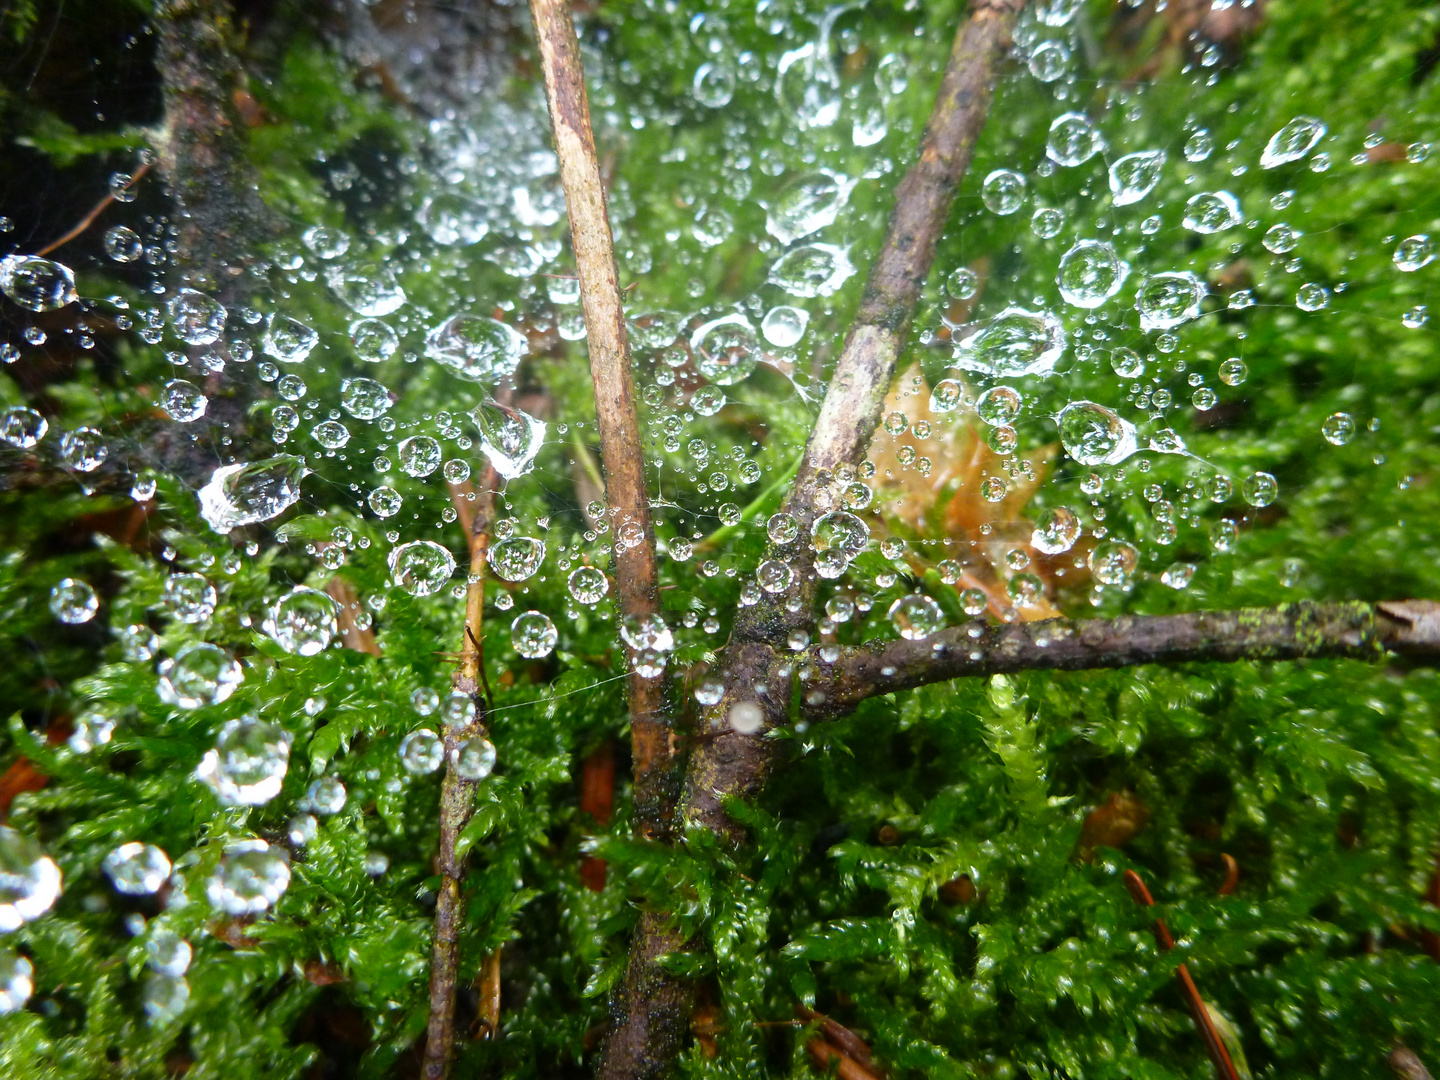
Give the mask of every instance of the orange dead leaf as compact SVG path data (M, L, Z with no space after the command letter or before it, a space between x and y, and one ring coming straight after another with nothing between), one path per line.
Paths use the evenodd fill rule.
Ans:
M1092 862L1096 846L1120 848L1141 831L1148 822L1150 812L1144 803L1127 790L1112 793L1105 803L1091 811L1085 819L1077 846L1077 856L1084 862Z

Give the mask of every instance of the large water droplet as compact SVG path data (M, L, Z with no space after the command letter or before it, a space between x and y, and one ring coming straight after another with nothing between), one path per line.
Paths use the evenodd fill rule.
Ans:
M1014 306L1007 308L959 341L954 350L955 366L999 376L1011 376L1027 374L1044 375L1052 370L1063 354L1066 344L1066 333L1058 318L1048 311L1034 312Z
M787 245L833 223L849 192L849 185L846 178L837 174L822 171L802 175L789 182L781 190L769 207L766 222L767 230L783 244Z
M1117 464L1137 451L1135 427L1110 409L1090 401L1077 401L1066 406L1058 416L1058 420L1061 442L1069 456L1080 464L1091 466Z
M589 606L597 603L607 595L609 586L607 576L596 567L583 566L570 573L567 584L569 591L576 601Z
M102 434L93 428L82 427L66 433L61 438L59 448L60 458L64 464L78 472L87 473L92 471L105 461L109 454L109 449Z
M474 782L485 779L493 770L497 757L495 748L489 740L483 737L463 739L451 751L451 763L456 773L463 779Z
M939 631L945 624L943 613L935 600L920 593L912 593L895 600L888 612L890 621L902 638L909 640L921 640Z
M456 245L467 246L478 242L488 234L490 227L485 206L476 200L457 193L442 193L427 200L421 209L419 220L426 233L438 244L446 246Z
M1009 169L997 169L988 174L982 183L982 200L987 208L998 215L1007 216L1016 212L1023 203L1026 192L1026 180L1022 174Z
M1088 309L1099 307L1118 292L1129 273L1129 265L1120 259L1111 243L1094 240L1084 240L1074 245L1061 259L1057 281L1061 295L1071 305Z
M444 755L444 747L438 735L429 729L418 729L407 734L400 742L398 753L402 766L411 774L424 775L433 772L441 765Z
M814 519L811 530L811 543L814 550L819 553L834 551L840 553L846 561L855 557L864 549L870 538L869 528L862 519L845 511L833 511Z
M51 589L49 601L50 610L60 622L71 625L83 624L91 620L98 610L98 600L92 587L84 581L73 578L64 578Z
M1097 581L1103 584L1121 586L1128 584L1138 564L1138 553L1135 548L1122 542L1106 540L1097 545L1091 552L1088 560L1091 571Z
M1118 206L1136 203L1149 194L1159 181L1167 156L1164 150L1151 150L1128 154L1116 160L1109 168L1109 182L1114 204Z
M762 332L769 343L779 348L789 348L797 344L803 335L809 319L809 313L803 309L785 305L780 305L769 310L762 321Z
M443 456L443 448L439 442L430 436L412 436L401 441L397 448L397 454L401 468L406 474L417 478L427 476L440 466Z
M1135 306L1140 315L1141 328L1145 330L1170 329L1199 316L1202 301L1208 292L1205 283L1190 271L1160 273L1147 276L1142 282L1137 293Z
M284 363L298 363L305 360L318 342L318 334L310 327L290 317L273 312L268 321L267 329L262 338L262 349L264 353Z
M199 387L185 380L175 379L167 383L160 403L167 414L177 422L186 423L192 422L204 416L208 406L208 399Z
M512 327L493 319L465 314L452 316L430 331L426 338L426 355L447 367L460 377L475 382L495 383L513 374L521 360L529 351L528 338Z
M276 602L271 609L263 625L264 632L289 653L305 656L317 654L329 645L337 629L337 609L335 601L325 593L303 586L294 589Z
M171 872L171 863L165 852L156 846L139 842L130 842L121 845L108 853L102 863L102 867L117 891L129 895L151 895L158 891Z
M547 427L546 423L527 413L489 399L473 410L472 415L480 434L480 448L500 476L508 480L525 474L533 468L534 460L543 444Z
M170 659L162 661L158 666L157 694L165 703L184 709L198 709L227 700L243 679L242 667L226 652L214 644L200 642L184 646Z
M206 294L190 289L182 289L168 302L167 311L176 336L191 345L207 345L219 340L226 323L226 311L220 303Z
M1261 157L1261 166L1265 169L1272 169L1286 163L1299 160L1306 156L1327 130L1325 123L1313 118L1300 116L1291 120L1271 137Z
M805 298L830 295L855 273L854 268L844 248L828 244L807 244L789 251L772 266L769 277L770 282L784 289L792 295Z
M547 545L542 541L531 537L515 536L501 541L490 548L488 555L488 564L497 577L512 583L526 580L538 570L544 559Z
M185 624L195 624L205 621L214 613L217 600L216 588L202 575L197 573L179 573L166 578L161 597L161 604L172 617Z
M252 463L223 466L215 471L210 482L199 491L200 513L215 531L224 534L235 528L272 519L293 505L300 498L300 481L308 472L303 459L292 455L280 455Z
M0 1016L22 1009L33 994L33 967L28 959L8 948L0 947Z
M1045 512L1036 523L1031 536L1031 546L1045 554L1059 554L1069 550L1079 538L1081 531L1081 524L1078 518L1069 508L1061 506L1053 508Z
M274 905L286 891L290 882L290 869L287 856L282 849L272 847L262 839L231 844L206 883L206 896L211 906L229 915L259 914Z
M31 449L43 439L48 430L48 423L40 413L33 409L22 406L15 406L0 412L0 441L19 449Z
M697 69L693 79L692 92L699 103L710 108L722 108L730 102L733 96L736 84L736 73L729 64L719 61L704 63Z
M420 540L400 545L391 551L388 560L393 582L410 595L420 597L430 595L442 588L452 575L455 565L453 557L447 549L432 541Z
M625 643L633 649L641 652L668 653L674 649L674 639L671 630L660 615L651 613L638 616L627 616L621 621L620 634Z
M61 892L62 876L58 866L34 840L7 826L0 825L0 933L10 933L25 923L37 919L50 910Z
M1223 191L1197 193L1187 200L1183 222L1186 228L1201 234L1214 234L1233 227L1240 223L1242 216L1240 206L1233 194Z
M363 420L371 420L376 419L388 412L392 404L390 392L386 386L378 381L366 378L351 378L344 381L341 388L341 405L353 417Z
M1104 140L1087 116L1077 112L1068 112L1056 118L1050 126L1046 147L1047 156L1057 164L1064 166L1078 166L1106 148Z
M399 340L396 331L383 321L376 319L360 319L352 323L349 328L350 339L358 357L367 362L378 363L390 358L398 350Z
M1397 268L1405 272L1413 272L1422 268L1434 260L1435 256L1433 244L1427 235L1420 234L1408 237L1401 241L1394 251L1393 261Z
M693 331L690 342L696 365L705 377L720 385L731 385L741 381L752 373L757 362L763 355L762 347L752 325L744 315L735 313L706 322Z
M393 313L406 304L406 294L395 279L393 270L382 264L351 266L333 266L326 269L326 280L334 294L358 315L369 317L378 317Z
M266 803L278 794L287 771L292 735L279 725L247 716L229 721L221 728L214 747L206 753L196 771L196 777L212 788L222 804L228 806L254 806Z
M520 656L530 659L539 659L549 655L553 650L558 641L558 632L552 620L542 612L530 609L512 620L511 633L512 645Z
M51 311L65 306L77 299L72 270L61 264L38 256L8 255L0 259L0 290L15 303L32 311L39 312Z

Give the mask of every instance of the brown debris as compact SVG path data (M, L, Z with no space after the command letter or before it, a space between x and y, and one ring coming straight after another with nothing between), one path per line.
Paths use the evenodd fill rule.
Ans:
M1119 849L1142 830L1148 822L1150 814L1147 806L1130 791L1112 792L1106 802L1092 810L1085 819L1077 845L1076 854L1080 861L1087 863L1093 861L1095 848L1102 846Z

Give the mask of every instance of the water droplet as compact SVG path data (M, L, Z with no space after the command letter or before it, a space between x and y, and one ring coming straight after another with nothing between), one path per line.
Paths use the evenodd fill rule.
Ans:
M408 475L418 478L430 475L440 466L443 455L443 448L438 441L428 436L415 436L402 441L397 448L397 452L402 470Z
M382 519L390 517L399 511L403 503L403 497L393 488L386 486L381 486L374 489L369 495L367 500L370 507L375 514Z
M143 244L140 237L131 229L123 225L113 227L104 234L103 244L106 254L113 260L120 263L132 263L143 255Z
M1166 569L1161 576L1162 583L1169 587L1178 591L1189 588L1197 568L1193 563L1177 562Z
M775 197L768 209L766 223L767 230L783 244L787 245L834 222L849 193L849 183L845 177L830 172L820 171L799 176L787 183Z
M372 420L384 415L392 405L390 391L380 382L366 378L348 378L341 385L341 404L347 413L360 420Z
M176 976L183 975L188 969L192 960L193 954L190 944L173 931L162 928L154 928L144 943L147 965L153 970L163 975Z
M273 519L294 504L300 498L300 481L308 472L303 459L288 454L251 463L222 466L215 471L210 482L199 491L200 513L215 531L224 534L237 527Z
M1299 115L1273 134L1261 156L1261 166L1265 169L1273 169L1283 164L1303 159L1326 132L1326 125L1319 120Z
M0 825L0 933L10 933L25 923L36 920L50 910L61 892L62 876L58 866L34 840L7 826Z
M959 341L954 348L955 366L999 376L1034 375L1048 374L1060 359L1066 346L1066 333L1059 319L1048 311L1034 312L1013 306L1007 308Z
M333 260L341 257L349 250L351 243L349 236L340 229L322 225L315 225L306 229L302 234L301 239L306 248L322 260Z
M1047 156L1057 164L1064 166L1078 166L1105 149L1105 141L1086 115L1076 112L1068 112L1056 118L1050 126L1046 149Z
M432 773L441 766L444 756L444 750L442 742L436 733L428 729L419 729L408 734L401 740L398 751L402 766L410 773L420 775Z
M151 895L158 891L170 874L171 863L165 852L156 846L139 842L129 842L116 847L105 856L101 866L117 891L129 895Z
M205 621L214 613L217 597L216 589L204 576L197 573L181 573L166 578L161 597L161 603L170 615L182 623L195 624Z
M795 296L805 298L831 295L856 272L844 248L827 244L807 244L787 252L771 267L769 281Z
M1124 347L1117 347L1111 351L1110 358L1111 367L1115 373L1123 378L1137 378L1144 373L1145 368L1143 359L1137 351Z
M225 309L218 301L203 293L189 289L182 289L168 302L167 309L171 324L177 336L190 345L205 345L218 341L223 332L227 317Z
M287 771L292 735L279 725L247 716L228 721L220 730L214 748L206 753L196 771L196 777L212 788L220 802L226 806L253 806L265 804L278 794Z
M691 350L696 358L696 365L705 377L715 383L724 386L733 385L748 377L763 354L762 348L751 323L741 314L735 313L706 322L694 330L690 339Z
M609 587L608 580L605 574L595 567L582 566L570 573L567 583L569 591L577 602L588 605L596 604L607 595ZM675 546L672 541L671 552L675 556Z
M1257 471L1246 478L1242 486L1242 493L1246 502L1255 507L1264 507L1273 503L1278 495L1278 484L1275 477L1267 472Z
M1286 223L1278 223L1270 228L1264 235L1262 243L1265 248L1275 254L1283 254L1292 251L1298 244L1303 235L1301 231Z
M771 541L777 544L785 544L793 542L799 534L799 524L795 517L787 512L781 511L771 516L767 523L767 533Z
M890 608L888 614L890 621L902 638L909 640L920 640L928 637L943 628L945 624L943 613L934 599L919 593L912 593L896 600Z
M1296 305L1301 311L1311 312L1323 309L1328 305L1330 297L1329 291L1321 285L1314 283L1307 283L1300 286L1296 296Z
M1183 222L1186 228L1201 234L1213 234L1232 228L1240 222L1242 217L1240 206L1235 197L1228 191L1198 193L1187 200Z
M1064 213L1059 209L1051 207L1045 207L1036 210L1031 219L1031 227L1033 232L1042 239L1049 239L1058 235L1062 230L1065 219Z
M0 1015L5 1015L22 1009L33 994L33 967L28 959L5 947L0 947Z
M242 668L230 655L218 646L200 641L183 647L173 657L158 664L157 694L164 703L186 709L194 709L220 703L227 699L243 679Z
M631 649L642 652L667 653L674 649L673 634L661 616L652 613L638 616L625 616L620 625L620 634L623 640Z
M1018 415L1023 403L1023 397L1010 386L996 386L985 391L976 402L976 413L988 424L997 426L1011 424Z
M1032 533L1030 542L1032 547L1045 554L1059 554L1071 549L1081 534L1081 524L1077 516L1069 509L1063 506L1053 508L1045 512L1036 524Z
M721 62L706 62L696 70L692 85L693 95L699 103L707 107L717 109L722 108L731 101L736 87L736 73L728 64Z
M1026 193L1026 180L1022 174L1009 169L997 169L987 175L982 184L982 199L987 208L997 215L1007 216L1016 212L1023 203Z
M978 290L979 282L978 274L973 270L967 267L959 267L949 275L946 281L946 290L953 299L966 300L973 298Z
M742 735L755 735L764 727L765 717L763 708L757 702L745 701L732 704L726 716L726 724L732 731Z
M706 385L696 390L691 399L690 406L695 413L702 416L714 416L724 407L726 400L724 392L714 385Z
M40 413L33 409L21 406L15 406L0 412L0 441L19 449L30 449L36 446L44 437L48 430L48 423Z
M1138 564L1138 554L1135 548L1122 542L1114 541L1103 541L1092 550L1088 560L1092 574L1101 584L1122 586L1128 584Z
M778 348L788 348L794 346L802 338L809 319L809 313L803 309L785 305L781 305L771 309L763 319L761 329L767 341Z
M1248 366L1236 356L1223 361L1219 366L1218 374L1221 381L1225 384L1232 387L1242 385L1248 376Z
M1074 245L1061 259L1057 281L1062 298L1071 305L1087 309L1098 308L1118 292L1129 273L1130 266L1121 259L1111 243L1093 240L1084 240Z
M1132 204L1140 201L1154 189L1160 178L1167 156L1164 150L1148 150L1125 155L1111 164L1108 174L1114 205L1119 206Z
M64 464L77 472L88 473L99 467L108 456L109 450L101 433L93 428L82 427L62 435L59 447L60 457Z
M276 602L270 610L263 627L265 633L287 652L303 656L313 656L329 645L337 629L336 604L327 594L307 587L297 587Z
M1326 418L1322 423L1321 429L1322 435L1330 444L1337 446L1345 445L1353 439L1357 429L1354 419L1350 414L1343 412L1335 412Z
M410 595L420 597L431 595L444 586L454 572L455 562L449 551L433 541L421 540L400 545L391 551L388 560L393 582Z
M186 380L170 380L165 387L161 405L171 418L182 423L192 422L204 416L208 406L208 399L198 387Z
M1202 128L1194 132L1184 145L1183 153L1187 161L1196 162L1208 159L1214 150L1214 139L1208 130Z
M480 433L480 448L500 476L505 479L513 479L530 471L533 467L535 458L543 444L547 427L546 423L521 410L515 409L489 399L471 412Z
M552 620L541 611L531 610L523 613L514 619L511 626L511 636L512 644L518 654L528 659L539 659L549 655L553 650L558 641L558 632Z
M231 915L259 914L274 905L286 891L290 882L290 867L285 853L262 840L239 842L229 847L206 883L206 896L212 907Z
M51 611L60 622L72 625L82 624L90 621L98 610L98 600L92 587L85 582L74 578L65 578L55 585L50 592L49 605Z
M290 317L277 313L272 313L267 324L267 329L262 338L262 352L283 363L298 363L305 360L318 342L318 335L312 328Z
M1405 272L1413 272L1429 264L1435 259L1434 246L1427 235L1420 234L1408 237L1400 242L1393 253L1393 260L1398 269Z
M1199 316L1202 300L1207 294L1206 284L1190 271L1161 273L1147 276L1142 282L1137 294L1135 306L1140 315L1141 328L1145 330L1170 329Z
M461 740L451 751L451 762L456 772L462 779L474 782L482 780L491 774L496 762L496 750L488 739L480 737Z
M811 545L816 552L838 552L846 562L860 553L868 543L870 535L869 528L862 519L844 511L833 511L816 518L811 530Z
M545 558L546 546L543 541L531 537L515 536L501 541L491 547L488 553L488 564L493 573L502 580L513 583L526 580L538 570Z
M359 319L349 325L350 339L358 357L367 362L378 363L390 358L399 348L399 339L397 333L389 325L378 319Z
M1046 41L1037 46L1032 52L1029 61L1028 66L1033 76L1042 82L1049 83L1060 78L1069 70L1070 52L1063 42L1055 41Z
M788 564L777 560L768 559L761 562L756 573L757 581L766 592L777 595L789 589L794 580L794 572Z
M1057 417L1062 444L1071 458L1084 465L1093 466L1117 464L1136 452L1137 444L1134 426L1111 410L1093 402L1079 401L1067 405Z
M938 381L932 390L929 406L931 411L935 413L944 413L952 411L959 406L962 395L962 389L959 383L951 378Z
M15 303L32 311L41 312L55 310L74 302L77 298L72 271L64 265L42 257L11 254L0 258L0 290Z
M516 329L494 319L457 313L430 331L426 338L426 355L447 367L460 377L473 382L495 383L512 375L529 349L528 339Z
M393 271L383 263L352 266L333 266L326 269L325 275L327 283L335 295L358 315L366 317L377 317L394 313L406 303L406 294L396 280Z

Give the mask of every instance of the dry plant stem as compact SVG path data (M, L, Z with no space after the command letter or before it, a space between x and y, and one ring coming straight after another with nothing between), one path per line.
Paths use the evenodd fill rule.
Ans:
M72 229L62 236L39 250L35 255L42 256L47 255L84 233L110 204L116 200L116 193L110 192L105 195ZM120 191L129 191L150 169L152 162L147 160L141 163L129 180Z
M920 146L918 157L899 184L884 240L868 275L865 290L832 375L798 473L783 508L798 520L802 543L772 549L768 557L783 559L794 568L802 601L798 612L788 615L784 604L763 602L743 611L735 626L735 638L782 645L790 629L813 623L813 554L807 542L817 506L816 494L840 466L858 464L871 440L939 240L948 219L956 189L967 170L987 118L1000 68L1009 50L1013 26L1025 0L977 0L957 34Z
M735 701L756 701L755 685L764 682L773 690L765 700L768 724L783 723L790 680L779 671L789 630L813 622L814 579L808 538L815 515L816 494L829 472L859 460L872 435L955 192L984 123L1021 0L979 0L956 37L917 159L899 186L888 229L785 506L800 522L799 548L770 553L792 565L799 580L799 611L792 615L779 597L741 610L718 669L729 690L721 704L706 711L719 736L704 740L691 758L677 815L679 827L704 827L736 843L742 834L722 809L725 796L751 797L762 788L773 761L772 743L761 735L742 735L725 728L725 715ZM684 945L662 916L646 912L636 930L626 975L612 1006L613 1026L598 1073L602 1080L639 1080L663 1075L684 1042L693 993L691 981L669 975L653 963L655 957ZM564 5L553 0L531 0L539 27L541 9ZM562 119L552 90L552 109L559 145ZM583 295L585 276L572 204ZM586 308L594 348L594 325ZM552 79L546 61L547 90Z
M1185 965L1181 963L1176 970L1176 976L1211 1060L1221 1080L1239 1080L1229 1053L1215 1028L1207 1007ZM1126 870L1123 877L1127 888L1135 902L1147 908L1154 905L1153 898L1143 880L1132 870ZM1176 944L1163 919L1157 918L1153 925L1153 933L1162 951L1172 951Z
M1125 616L1109 620L1053 620L1024 624L949 628L919 641L895 640L869 647L844 650L834 664L827 664L816 654L806 656L825 675L811 683L811 691L825 696L813 706L818 714L844 712L869 697L956 678L1041 670L1077 670L1192 661L1283 660L1336 657L1378 660L1387 651L1420 659L1440 660L1440 605L1430 601L1397 601L1374 604L1359 602L1324 603L1302 602L1275 607L1161 616Z
M465 860L456 854L456 843L471 814L476 783L461 778L454 769L454 753L462 741L484 735L485 701L481 693L483 655L481 651L485 558L498 476L488 464L481 476L470 537L471 559L460 667L453 679L454 689L470 695L476 704L476 715L472 722L444 729L445 769L440 806L440 843L438 861L442 879L435 912L429 991L430 1010L422 1069L423 1080L442 1080L447 1074L455 1041L454 1012L459 956L458 939L463 917L460 884L465 872Z
M1432 1080L1431 1074L1417 1055L1407 1047L1400 1045L1388 1054L1386 1060L1398 1080Z
M601 173L595 149L579 48L567 0L530 0L578 273L595 395L609 525L615 541L616 598L624 616L635 617L657 612L654 542L625 320ZM628 682L637 826L643 835L662 838L667 832L675 751L673 732L665 714L661 681L639 677L632 667Z

